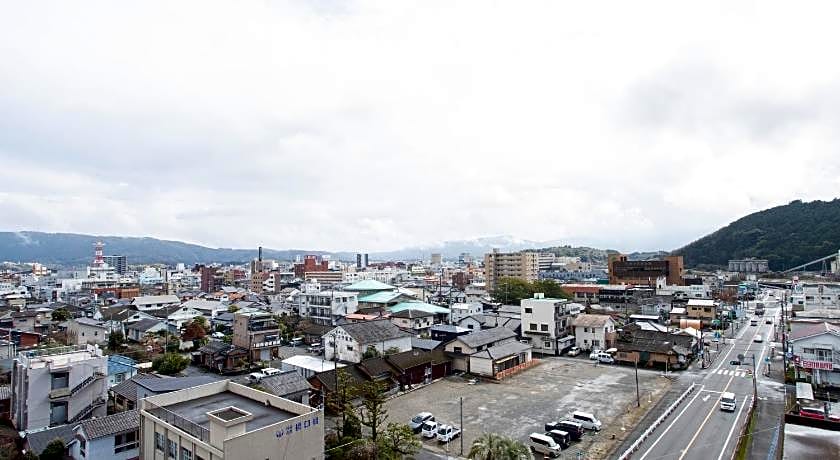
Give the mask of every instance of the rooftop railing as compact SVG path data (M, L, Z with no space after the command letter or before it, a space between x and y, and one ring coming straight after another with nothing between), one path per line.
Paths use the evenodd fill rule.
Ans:
M145 411L162 421L183 431L206 443L210 442L210 430L179 415L163 407L158 406L148 401L145 402Z

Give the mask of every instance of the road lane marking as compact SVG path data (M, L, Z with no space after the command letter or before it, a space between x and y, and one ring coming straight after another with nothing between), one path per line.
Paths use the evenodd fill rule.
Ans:
M743 401L733 424L729 431L728 435L726 439L720 454L717 460L722 460L724 454L726 450L728 443L730 440L736 426L738 426L738 421L744 408L747 404L746 403L746 398L745 396Z
M677 460L682 460L689 451L691 447L701 432L711 416L718 408L717 405L713 405L711 409L685 448L680 456ZM732 376L722 391L726 392L734 378L734 376Z
M680 412L662 433L654 442L648 449L645 453L639 460L643 460L656 446L660 441L693 403L697 399L701 393L704 387L702 385L699 390L691 400Z

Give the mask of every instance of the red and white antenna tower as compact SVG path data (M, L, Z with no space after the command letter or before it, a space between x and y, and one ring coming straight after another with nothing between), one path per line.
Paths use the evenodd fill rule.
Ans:
M102 267L104 264L104 258L103 254L104 242L99 241L94 243L95 253L93 264L94 267Z

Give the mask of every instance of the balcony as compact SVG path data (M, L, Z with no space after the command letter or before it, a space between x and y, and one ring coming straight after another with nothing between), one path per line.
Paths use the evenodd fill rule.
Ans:
M253 343L251 346L253 348L264 348L269 347L282 346L283 342L282 341L278 339L279 340L273 340Z
M279 330L279 324L272 322L270 323L263 323L253 324L249 325L248 330L252 332L256 332L272 330Z

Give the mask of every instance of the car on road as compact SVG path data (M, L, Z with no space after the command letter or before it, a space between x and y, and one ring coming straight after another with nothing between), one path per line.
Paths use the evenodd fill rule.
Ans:
M428 420L422 424L421 435L425 438L435 438L437 434L438 426L439 426L437 422L433 420Z
M449 425L443 424L438 427L437 434L436 436L438 441L441 442L447 443L451 441L455 438L460 435L461 429L457 427Z
M589 356L589 359L592 360L598 360L598 357L602 352L603 354L603 350L599 349L595 349L593 350L592 350Z
M751 319L750 322L750 326L756 326L758 325L758 321L755 319Z
M546 436L550 437L563 449L568 448L571 443L570 434L564 431L560 430L552 430L545 433Z
M733 392L725 392L721 395L720 402L720 409L724 411L735 411L736 407L736 398Z
M429 412L421 412L412 417L409 423L410 428L416 433L420 432L423 424L427 421L434 421L435 419L434 415Z
M577 356L581 353L581 349L579 347L575 346L576 347L573 347L568 351L567 356Z
M753 341L757 343L759 343L763 342L763 338L762 335L758 334L754 337Z
M529 440L528 444L531 451L537 453L550 456L551 457L558 457L561 453L561 447L551 437L538 433L533 433L529 435Z
M324 353L324 346L320 344L315 344L308 347L307 351L310 353L316 354L320 354Z
M602 353L598 355L598 362L602 363L611 364L615 363L614 359L610 354L606 353Z
M732 365L741 365L741 361L737 359L733 360L730 360L729 364Z
M559 422L550 422L545 424L545 428L546 432L557 430L563 431L569 434L571 439L572 440L576 441L581 439L585 433L584 427L580 423L569 420L563 420Z
M774 321L770 318L766 318L765 320L765 324L772 324L773 322Z
M583 427L583 428L594 431L600 431L602 426L601 421L596 418L593 414L585 412L579 411L574 411L572 415L571 419L576 422L580 423Z

